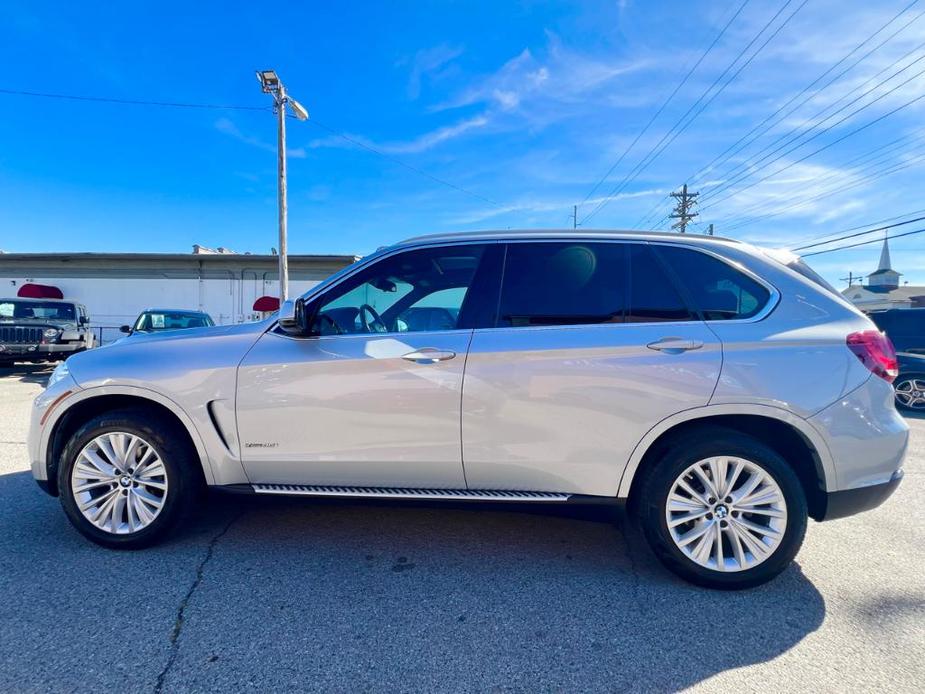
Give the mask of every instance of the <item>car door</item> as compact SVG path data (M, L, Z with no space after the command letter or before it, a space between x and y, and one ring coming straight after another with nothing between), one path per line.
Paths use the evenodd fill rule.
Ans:
M467 359L462 418L464 464L469 487L615 495L623 468L637 443L657 422L679 411L708 404L721 368L721 347L715 335L685 305L676 286L648 244L572 240L508 243L496 327L475 330Z
M466 489L461 460L460 421L462 377L475 307L477 273L489 247L484 244L459 244L395 252L373 262L308 302L313 327L310 336L294 337L272 330L263 335L241 363L238 375L237 416L245 469L251 482L384 487L418 487Z

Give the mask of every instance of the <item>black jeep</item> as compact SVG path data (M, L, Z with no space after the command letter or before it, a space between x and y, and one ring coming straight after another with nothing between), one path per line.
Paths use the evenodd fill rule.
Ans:
M71 354L93 347L94 337L90 329L86 308L82 305L69 301L53 299L5 298L0 300L0 366L8 366L15 362L39 362L64 360Z

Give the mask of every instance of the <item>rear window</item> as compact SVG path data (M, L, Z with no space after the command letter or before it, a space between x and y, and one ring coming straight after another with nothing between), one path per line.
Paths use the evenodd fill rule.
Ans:
M762 285L728 263L700 251L675 246L659 245L655 249L674 271L687 291L694 308L707 320L747 319L761 312L770 300L770 292Z

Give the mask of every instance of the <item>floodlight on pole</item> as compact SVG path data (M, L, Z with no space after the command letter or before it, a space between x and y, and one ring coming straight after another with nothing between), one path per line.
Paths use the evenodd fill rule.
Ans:
M279 257L280 306L288 299L287 216L286 126L286 106L291 104L295 117L303 121L309 119L308 111L299 103L287 95L283 84L274 70L260 70L255 73L261 85L262 91L273 96L278 125L278 171Z

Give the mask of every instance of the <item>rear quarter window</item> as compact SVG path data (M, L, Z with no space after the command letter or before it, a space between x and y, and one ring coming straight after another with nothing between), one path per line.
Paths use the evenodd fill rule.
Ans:
M745 319L753 317L762 311L772 298L768 289L730 264L704 252L687 248L661 245L654 247L659 256L671 267L685 289L693 308L701 314L704 320L722 320Z

